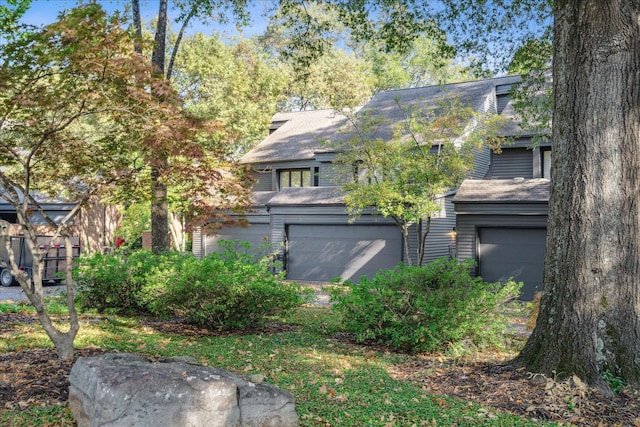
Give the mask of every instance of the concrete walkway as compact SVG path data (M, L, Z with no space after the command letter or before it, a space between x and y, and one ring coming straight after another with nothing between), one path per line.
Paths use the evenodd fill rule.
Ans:
M24 301L28 300L22 289L18 284L14 286L5 287L0 285L0 301L6 301L13 302ZM44 292L47 297L48 296L56 295L63 291L67 286L63 284L61 285L44 285Z

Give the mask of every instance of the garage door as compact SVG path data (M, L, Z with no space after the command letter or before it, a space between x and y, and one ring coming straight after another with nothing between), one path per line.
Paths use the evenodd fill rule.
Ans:
M480 228L479 233L479 243L478 252L479 274L486 282L506 281L512 276L514 280L524 282L520 299L525 300L532 300L535 292L541 290L544 261L546 229L532 228Z
M206 254L214 252L221 252L224 250L219 245L220 240L237 240L241 242L246 242L250 243L252 249L256 251L263 245L268 242L270 231L269 224L253 224L248 227L226 227L219 231L219 233L215 235L206 237Z
M336 278L349 279L358 281L363 274L371 278L379 269L393 269L402 259L402 238L400 230L394 225L289 225L287 232L288 243L287 260L287 278L293 280L326 281Z

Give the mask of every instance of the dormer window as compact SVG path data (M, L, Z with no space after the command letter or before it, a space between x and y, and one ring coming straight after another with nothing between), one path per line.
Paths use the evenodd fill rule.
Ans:
M313 186L313 182L311 178L311 170L307 168L308 169L297 169L279 170L279 188L281 189L291 187L297 188L300 187L309 187Z
M504 85L500 85L496 86L495 90L496 100L496 113L501 114L508 103L510 99L511 84Z

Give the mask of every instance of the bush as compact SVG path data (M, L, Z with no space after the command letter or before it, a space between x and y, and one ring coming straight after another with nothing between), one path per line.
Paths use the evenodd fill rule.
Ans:
M427 352L444 349L453 344L468 340L476 344L500 345L500 337L506 326L506 320L499 310L500 305L516 297L522 284L510 281L505 284L483 282L481 278L471 278L470 271L474 264L470 261L464 262L442 258L422 267L398 266L395 270L380 271L370 280L363 276L360 283L346 282L347 290L338 288L332 291L333 310L341 315L343 327L349 332L355 333L359 341L369 340L412 352Z
M201 260L191 259L185 260L178 269L168 265L163 268L156 268L148 278L141 294L146 307L154 314L164 316L176 316L183 317L194 323L207 328L232 329L261 325L269 316L283 315L306 301L301 285L280 283L270 270L271 263L268 257L256 261L251 255L228 251L222 254L213 253Z
M153 255L151 251L145 250L140 250L127 255L123 253L112 255L105 255L98 253L88 256L80 257L74 272L77 282L76 301L82 309L96 309L99 313L109 309L122 312L140 312L146 310L140 298L140 292L146 281L147 276L156 269L169 265L177 266L185 259L194 257L189 254L181 254L177 252L171 252L161 255Z
M199 261L193 255L174 252L155 256L149 251L137 251L128 256L123 253L112 255L97 254L80 258L75 272L78 285L75 299L81 308L88 309L93 308L101 312L107 309L124 312L149 312L155 315L183 317L203 327L231 329L261 324L268 316L284 314L303 303L307 298L300 285L280 283L271 271L274 266L270 257L260 258L245 252L246 246L239 246L234 242L229 242L223 254L214 253Z
M122 259L116 256L97 253L89 256L82 256L77 260L78 264L74 269L74 274L77 284L75 296L79 306L84 309L97 309L100 313L109 308L119 308L130 307L134 298L129 284L127 280L127 272Z

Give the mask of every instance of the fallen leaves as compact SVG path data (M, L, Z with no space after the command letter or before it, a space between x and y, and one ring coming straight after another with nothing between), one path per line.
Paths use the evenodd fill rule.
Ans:
M3 409L16 410L23 410L32 406L63 405L67 403L69 384L68 377L73 361L58 360L54 349L33 349L12 353L0 354L0 402L3 402ZM84 349L76 351L77 356L91 356L104 353L103 349Z
M613 400L590 389L576 377L558 382L540 375L531 375L524 370L496 363L484 363L476 362L460 365L424 356L426 357L393 367L389 373L395 379L421 383L424 391L430 394L455 397L478 403L490 408L532 418L581 426L601 426L640 427L640 392L621 391ZM491 420L495 415L492 409L484 409L475 414L477 419ZM446 399L432 396L432 402L442 407L446 406Z

